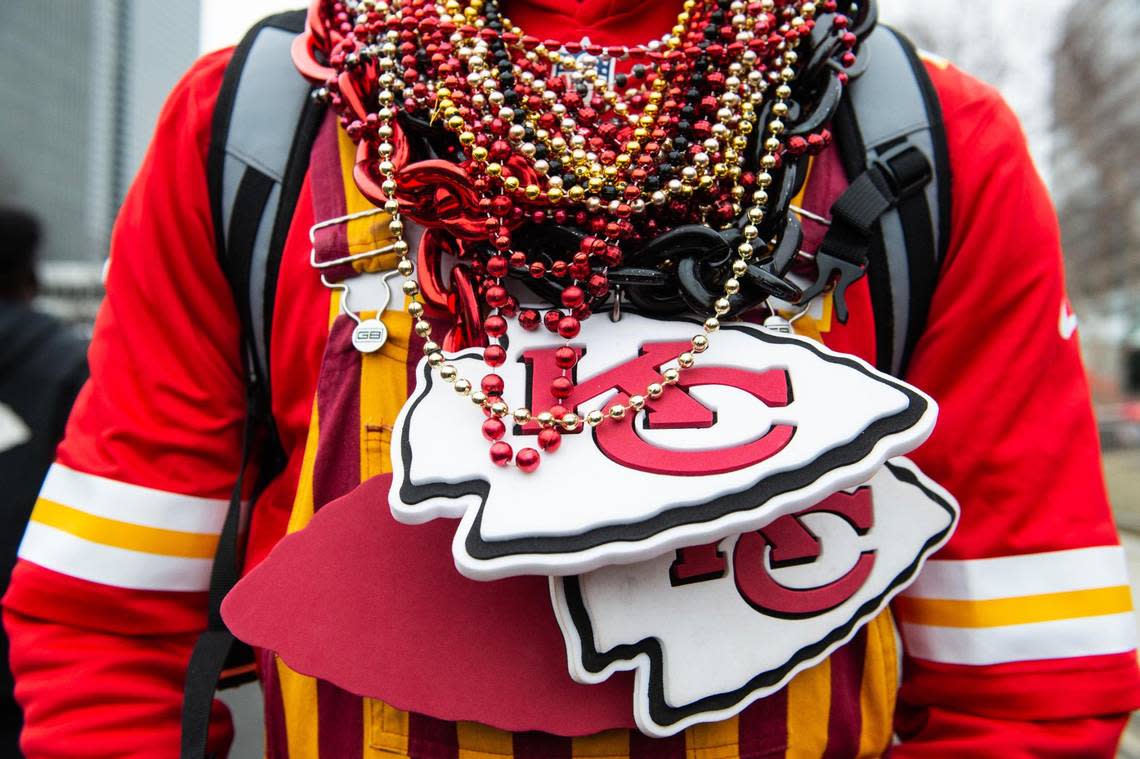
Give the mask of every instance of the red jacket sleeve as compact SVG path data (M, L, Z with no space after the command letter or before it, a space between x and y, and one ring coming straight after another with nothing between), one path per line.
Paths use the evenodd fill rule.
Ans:
M1112 756L1126 712L1140 705L1134 620L1124 560L1107 503L1094 421L1072 316L1065 298L1058 226L1047 193L1035 170L1016 119L994 90L950 67L929 65L943 106L952 170L952 231L927 327L916 349L908 379L931 394L940 404L939 422L931 438L912 458L957 498L963 511L956 534L894 605L906 654L897 728L904 741L891 756Z
M203 628L210 565L239 460L244 397L236 313L228 287L217 262L204 173L213 106L229 52L204 57L177 86L163 109L149 152L118 217L113 236L106 298L98 316L89 355L91 378L78 397L61 446L35 506L4 606L17 698L25 711L24 749L28 757L175 757L178 752L180 707L185 668L196 633ZM227 714L219 706L212 739L213 750L225 750L231 732Z

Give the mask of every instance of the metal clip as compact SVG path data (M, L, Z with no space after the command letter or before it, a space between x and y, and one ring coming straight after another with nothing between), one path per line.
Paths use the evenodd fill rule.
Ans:
M620 321L622 317L622 287L616 287L614 291L614 299L610 317L611 322L615 323Z
M820 215L793 204L789 204L789 209L803 217L825 226L830 226L832 221Z
M348 307L348 300L350 296L350 289L348 285L343 282L330 282L322 273L321 278L322 285L331 290L337 290L342 293L339 304L339 309L342 314L350 318L359 325L361 321L360 317Z
M326 261L316 261L315 235L318 230L385 212L382 208L374 208L325 220L314 224L309 231L309 237L311 245L310 264L315 269L322 270L387 253L395 250L394 243L370 250L344 256Z
M354 321L356 325L352 333L352 345L362 353L372 353L380 349L387 341L388 331L380 316L387 307L391 299L391 292L387 281L398 273L391 270L381 275L383 299L377 308L377 316L363 319L350 308L349 301L351 290L347 282L330 282L324 274L321 275L322 284L329 289L338 290L342 293L339 304L339 311Z

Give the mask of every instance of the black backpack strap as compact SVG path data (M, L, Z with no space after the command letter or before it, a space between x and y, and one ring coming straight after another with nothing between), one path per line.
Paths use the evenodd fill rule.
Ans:
M232 286L247 338L252 368L269 392L268 353L277 271L287 232L309 159L309 152L325 109L310 97L311 85L294 69L289 51L294 38L303 29L305 16L303 10L268 17L251 29L235 51L225 74L215 110L207 170L217 248L222 266Z
M252 674L252 662L247 650L235 646L236 640L226 627L220 613L221 601L239 579L242 549L240 537L243 531L243 491L256 430L247 420L243 437L241 466L232 493L211 572L206 630L199 636L191 655L186 674L182 712L181 759L201 759L205 757L213 699L223 672L228 667L249 668ZM251 406L256 404L254 390L251 384L248 399ZM240 684L235 678L234 685Z
M821 278L812 289L818 290L835 273L840 274L837 289L855 280L865 267L868 274L875 317L878 368L901 377L924 327L950 231L950 172L940 105L929 76L910 42L889 27L879 26L862 44L858 55L867 62L864 72L851 82L835 119L834 130L851 184L832 207L832 223L819 249ZM837 309L837 318L847 318Z
M290 54L291 42L304 27L305 13L300 11L270 16L251 29L236 49L224 75L215 110L206 170L219 260L233 292L241 325L243 362L247 373L247 407L240 464L211 572L206 629L195 645L187 671L183 702L181 758L200 759L205 756L211 708L216 688L240 684L253 678L252 653L233 639L220 614L221 602L236 583L243 563L245 527L243 501L250 461L257 454L260 475L253 494L280 471L283 461L270 411L269 345L278 271L285 242L308 165L310 150L325 109L311 99L311 86L294 68Z

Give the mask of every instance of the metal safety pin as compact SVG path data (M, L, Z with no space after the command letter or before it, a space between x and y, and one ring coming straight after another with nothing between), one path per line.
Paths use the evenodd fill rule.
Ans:
M789 204L789 209L806 218L826 226L830 226L831 222L829 219L795 205Z
M622 317L622 288L619 286L615 288L614 300L611 311L610 318L611 322L615 323L620 321Z
M390 244L377 248L324 261L317 261L315 245L315 234L318 230L385 212L381 209L374 208L324 220L313 225L308 232L311 245L310 266L316 269L325 269L384 254L395 250L395 243Z

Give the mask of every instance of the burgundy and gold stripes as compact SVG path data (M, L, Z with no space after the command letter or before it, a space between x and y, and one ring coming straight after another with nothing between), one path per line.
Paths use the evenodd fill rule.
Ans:
M382 702L350 694L330 684L296 673L271 653L263 653L260 662L266 697L266 728L270 759L681 759L803 759L880 756L890 742L897 664L893 623L885 612L829 659L796 677L788 687L747 707L737 718L695 727L668 739L651 739L636 731L617 730L591 736L571 738L536 732L512 733L473 723L455 723L403 711ZM390 332L389 342L376 354L362 355L352 349L349 338L352 322L340 314L335 295L329 307L330 331L289 531L304 528L316 510L369 477L389 471L390 428L414 381L412 374L421 349L406 314L396 309L383 315ZM352 145L328 122L315 144L312 166L315 219L328 219L368 207L351 181ZM348 221L335 235L342 252L356 252L379 246L377 216ZM343 431L359 428L360 435L343 435Z
M512 734L474 723L452 723L417 714L407 714L375 701L366 700L370 707L365 756L371 759L658 759L800 759L868 757L880 756L890 741L894 694L897 687L893 624L886 613L875 620L831 658L798 676L787 688L746 708L739 716L722 722L697 726L669 739L653 739L634 731L617 730L591 736L570 738L534 732Z

